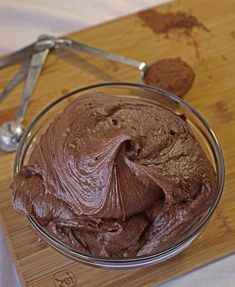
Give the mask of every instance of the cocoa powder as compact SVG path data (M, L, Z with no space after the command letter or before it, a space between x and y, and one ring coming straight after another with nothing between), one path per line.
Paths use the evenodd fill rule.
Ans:
M147 84L159 87L168 91L182 98L189 90L192 86L195 78L195 74L191 67L187 63L183 61L179 58L174 58L170 59L163 59L156 62L150 65L147 70L143 81Z
M154 31L153 32L157 34L162 33L166 33L174 29L178 29L187 31L187 32L191 31L194 27L200 27L207 30L203 24L198 21L196 17L182 12L178 12L172 13L174 12L166 13L164 14L151 9L149 10L143 11L138 13L139 18L150 28Z

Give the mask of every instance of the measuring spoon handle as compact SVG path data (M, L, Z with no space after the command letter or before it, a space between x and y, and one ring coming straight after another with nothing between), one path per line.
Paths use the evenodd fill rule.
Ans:
M26 77L29 65L29 61L27 61L25 65L23 65L20 69L15 75L8 83L1 92L0 95L0 103L2 102L13 89Z
M16 116L16 120L20 122L22 122L24 118L24 114L28 105L29 100L35 86L40 75L42 68L43 65L49 52L49 49L45 49L44 51L38 52L32 55L29 68L23 93L22 100L17 112Z
M141 71L145 68L146 64L145 62L142 62L132 59L122 56L121 55L106 51L87 45L79 42L68 39L64 39L68 44L63 47L70 49L71 49L82 52L87 53L94 55L98 57L104 58L112 61L121 63L132 67L137 68Z

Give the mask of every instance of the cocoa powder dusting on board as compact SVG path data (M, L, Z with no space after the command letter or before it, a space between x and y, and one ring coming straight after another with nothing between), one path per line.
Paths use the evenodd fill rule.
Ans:
M196 17L182 12L174 12L176 13L171 12L163 14L159 12L150 9L150 10L143 11L138 13L139 18L150 28L152 29L154 33L158 34L162 33L166 33L174 29L178 29L183 30L188 34L194 27L198 27L203 28L203 29L208 31L208 29L201 23L200 23Z
M170 59L163 59L156 62L150 65L147 70L143 81L147 84L159 87L168 91L180 97L182 97L189 91L193 84L195 78L195 74L193 70L187 63L183 61L179 58L174 58Z
M208 32L210 31L200 22L198 20L195 16L181 12L171 12L163 14L154 10L148 9L150 10L143 11L138 13L138 16L144 24L144 25L148 27L156 34L161 35L165 38L169 39L172 35L176 36L181 36L181 35L186 36L188 40L188 44L194 48L196 53L196 57L200 59L199 44L195 32L193 33L194 28L200 28ZM181 39L178 37L177 41Z

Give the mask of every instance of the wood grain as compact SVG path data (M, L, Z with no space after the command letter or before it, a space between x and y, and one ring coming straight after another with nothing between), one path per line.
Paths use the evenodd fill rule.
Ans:
M72 34L71 38L108 50L145 61L149 63L159 59L179 56L193 67L196 74L196 81L190 91L184 99L204 115L216 133L221 143L224 154L226 166L226 182L222 199L218 209L203 234L184 252L173 259L159 265L147 268L122 271L115 271L92 268L72 261L59 254L42 241L38 241L38 236L31 228L27 220L22 216L18 216L11 207L11 195L8 187L12 177L12 166L14 154L0 153L0 220L13 258L23 286L35 287L44 286L81 286L86 287L103 286L142 286L149 287L170 279L235 251L235 143L235 55L234 51L235 39L235 0L222 1L218 0L185 0L158 7L158 11L166 12L171 11L181 11L195 15L211 32L207 32L202 29L194 29L191 38L177 31L173 31L167 36L154 34L135 14ZM26 115L25 124L29 124L38 112L54 99L75 88L94 83L106 81L127 81L140 82L138 71L128 67L82 54L71 54L67 52L60 52L50 56L31 101ZM0 123L13 117L17 108L23 86L21 85L0 105ZM1 71L0 88L4 87L18 67L14 66ZM67 278L68 285L60 284Z

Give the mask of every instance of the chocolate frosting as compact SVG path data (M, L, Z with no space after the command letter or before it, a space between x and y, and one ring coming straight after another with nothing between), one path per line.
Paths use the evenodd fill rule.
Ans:
M82 252L109 257L124 257L148 254L165 249L185 236L211 204L215 191L215 173L213 168L193 134L184 116L175 114L174 112L163 107L140 99L120 98L100 93L83 95L68 105L62 113L55 118L34 149L28 162L16 176L11 186L13 194L13 203L16 210L32 216L43 226L58 239Z

